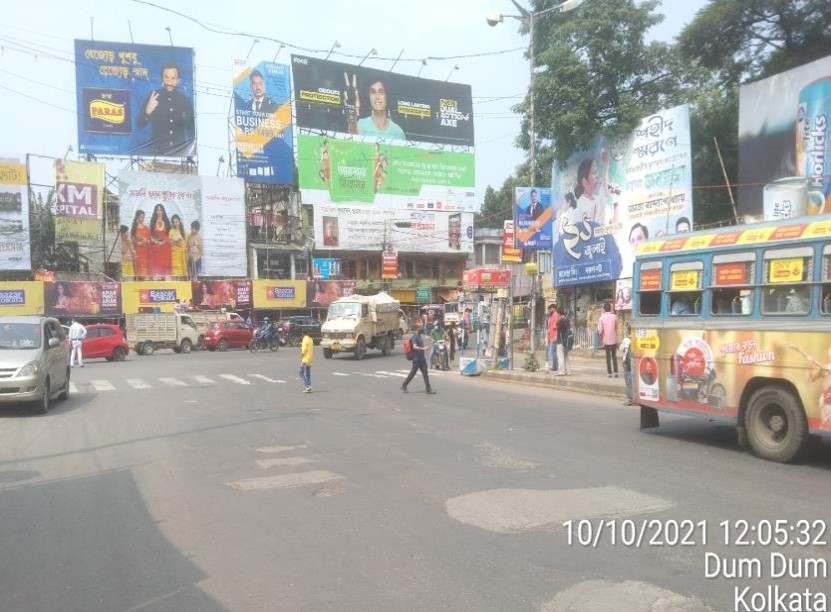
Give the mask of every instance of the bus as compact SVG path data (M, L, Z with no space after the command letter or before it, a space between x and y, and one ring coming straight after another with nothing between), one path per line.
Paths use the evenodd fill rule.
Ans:
M632 370L635 398L640 407L641 428L659 427L659 412L670 412L737 425L739 445L748 445L757 456L771 461L788 462L796 460L805 450L812 436L831 436L831 214L708 230L649 240L638 245L634 266L634 293L631 343Z

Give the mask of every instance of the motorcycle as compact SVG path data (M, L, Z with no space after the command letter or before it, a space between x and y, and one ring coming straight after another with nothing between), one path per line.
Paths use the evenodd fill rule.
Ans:
M252 352L268 349L272 352L278 350L280 344L280 340L272 325L269 325L255 330L252 338L249 344L249 350Z
M445 371L450 370L449 362L449 358L447 345L444 339L435 341L431 360L433 368Z

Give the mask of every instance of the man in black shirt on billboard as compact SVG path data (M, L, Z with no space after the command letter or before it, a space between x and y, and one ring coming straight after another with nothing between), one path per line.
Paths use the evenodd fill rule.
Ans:
M152 91L142 106L138 119L140 129L148 123L152 123L152 140L142 146L142 152L148 152L157 155L185 156L194 154L195 129L193 108L190 99L177 90L181 80L178 66L174 64L164 64L162 71L162 88Z

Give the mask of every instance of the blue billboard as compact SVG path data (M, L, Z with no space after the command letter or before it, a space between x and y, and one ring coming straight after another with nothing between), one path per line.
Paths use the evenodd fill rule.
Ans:
M341 259L337 258L313 258L313 278L318 279L325 280L341 277Z
M514 241L514 247L521 249L537 250L541 249L550 250L552 246L552 226L551 189L536 187L516 187L515 192L514 219L515 236Z
M250 67L241 61L235 63L234 94L234 126L237 154L237 176L249 182L280 184L290 184L294 182L294 165L291 121L290 70L287 65L265 62Z
M196 141L194 107L194 56L191 48L80 40L75 40L76 88L79 153L86 154L122 156L158 156L183 157L196 155Z

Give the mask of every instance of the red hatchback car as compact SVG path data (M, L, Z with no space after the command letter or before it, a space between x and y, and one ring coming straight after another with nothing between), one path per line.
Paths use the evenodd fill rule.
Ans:
M83 355L84 359L95 358L104 358L108 361L123 361L129 353L129 348L121 328L117 325L111 324L91 324L86 326L87 334L82 344Z
M230 348L247 348L253 335L253 330L243 322L232 320L219 321L214 324L212 328L205 333L204 338L206 348L211 351L215 350L224 351Z

